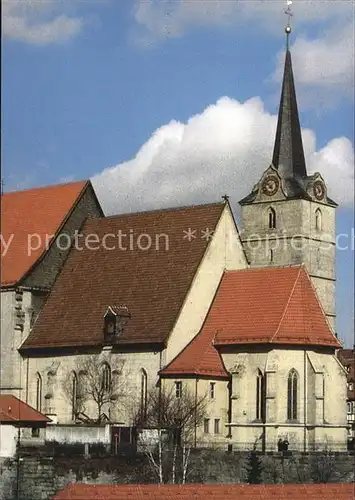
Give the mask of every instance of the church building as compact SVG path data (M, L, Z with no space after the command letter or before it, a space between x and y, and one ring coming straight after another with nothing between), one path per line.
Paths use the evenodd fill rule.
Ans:
M241 201L241 228L237 227L228 197L221 202L104 217L90 183L65 185L4 195L2 201L5 207L3 214L8 234L49 233L53 235L50 245L40 246L32 261L24 260L23 247L10 247L2 265L4 280L1 296L2 308L2 392L16 395L60 425L77 423L80 415L92 416L98 410L111 424L125 426L133 425L129 403L136 399L144 407L149 390L170 389L178 399L186 388L197 397L208 398L206 419L195 430L195 445L214 444L231 449L277 450L279 440L288 440L290 449L305 451L319 449L344 450L347 441L346 396L346 371L335 355L341 346L335 331L335 212L337 204L329 198L326 183L320 174L308 175L303 147L290 50L287 46L276 136L271 162L253 188ZM94 359L99 360L103 391L111 396L102 400L97 410L93 401L80 401L80 380L95 376L95 366L89 363ZM52 189L59 199L57 212L44 216L43 207ZM59 242L64 231L72 244L62 252Z

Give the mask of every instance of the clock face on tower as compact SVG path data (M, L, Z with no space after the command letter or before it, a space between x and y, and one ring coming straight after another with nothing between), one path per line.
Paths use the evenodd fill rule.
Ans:
M262 192L267 195L270 196L274 195L278 190L279 186L279 181L277 177L275 176L268 176L264 181L262 185Z
M313 191L315 198L319 200L323 199L325 192L324 186L322 182L320 181L316 181L313 185Z

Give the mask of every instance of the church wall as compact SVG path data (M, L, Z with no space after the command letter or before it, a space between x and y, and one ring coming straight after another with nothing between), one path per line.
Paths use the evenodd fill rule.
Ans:
M42 411L50 416L54 415L53 421L60 424L73 423L72 416L72 409L70 401L70 393L63 388L65 381L72 371L78 371L80 364L88 355L83 353L74 355L60 356L53 355L46 357L29 358L28 403L36 408L36 396L37 372L42 376ZM96 353L100 356L100 362L108 361L112 371L124 361L123 375L118 378L119 387L124 389L124 395L119 399L124 403L111 406L111 418L116 422L127 424L140 401L141 393L141 380L142 368L147 372L147 386L148 390L157 384L157 373L160 368L160 352L112 353L104 351ZM87 403L88 414L94 415L96 411L96 405ZM50 381L48 373L53 366L56 372ZM49 399L44 398L47 393L52 393L53 397ZM107 405L103 411L108 412Z
M226 425L228 421L229 395L228 388L228 381L224 380L209 378L198 378L192 377L186 378L172 378L162 379L162 386L168 391L175 390L175 381L182 381L183 390L187 390L189 394L197 395L198 399L206 397L207 403L205 418L209 420L208 433L204 433L204 424L202 421L196 431L196 439L198 443L209 444L207 443L225 445L227 436L229 429ZM211 398L210 387L210 383L214 383L214 398ZM215 433L215 420L219 419L219 432Z
M242 269L246 268L247 264L240 240L230 209L226 206L222 214L214 235L194 279L191 287L188 293L178 319L170 335L165 355L165 364L169 363L199 332L207 314L225 269L229 270Z
M33 270L21 285L24 289L18 287L17 292L2 290L1 295L1 387L13 388L2 392L11 393L23 399L26 385L26 372L23 359L17 350L28 336L30 332L32 312L36 316L42 308L47 294L36 290L28 291L33 287L48 289L52 286L58 273L61 268L69 251L61 251L55 243L48 251L43 259ZM97 217L101 216L101 210L91 188L88 188L69 217L61 232L73 235L75 230L79 230L87 217Z
M1 326L0 337L1 341L0 346L1 346L0 353L0 389L3 393L8 392L5 388L13 387L12 382L12 364L7 362L9 356L12 356L14 338L15 316L15 292L11 291L1 290L0 301L1 299Z
M287 438L290 444L290 449L303 449L305 440L313 440L317 446L324 446L325 439L335 448L339 449L346 447L346 379L334 354L314 353L314 357L324 373L324 421L322 417L323 402L321 401L323 388L318 376L307 358L307 352L300 349L277 349L261 352L249 349L247 353L235 347L234 353L230 351L222 354L223 360L228 371L232 372L232 409L231 440L234 446L246 449L255 443L261 449L264 429L265 431L266 449L276 449L278 438ZM297 393L297 419L294 423L287 420L287 394L288 376L291 369L296 370L298 376ZM264 426L256 418L256 379L258 370L266 374L266 421Z
M32 293L28 291L1 291L1 377L0 381L2 393L12 394L17 397L23 399L26 382L26 375L22 358L18 352L19 347L25 339L28 334L30 326L30 312L32 309Z

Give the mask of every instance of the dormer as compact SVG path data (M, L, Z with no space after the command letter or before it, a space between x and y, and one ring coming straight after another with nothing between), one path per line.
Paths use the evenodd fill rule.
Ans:
M110 339L118 337L122 332L128 321L130 317L130 313L127 307L125 306L109 305L105 313L104 318L104 333L105 339Z

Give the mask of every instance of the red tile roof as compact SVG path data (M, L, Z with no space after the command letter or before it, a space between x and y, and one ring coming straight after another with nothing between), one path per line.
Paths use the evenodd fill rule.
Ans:
M225 273L204 327L216 332L215 345L263 343L324 346L339 348L340 344L328 324L305 267L287 267L257 268L238 271L230 271Z
M214 377L226 377L227 373L222 360L215 346L229 344L268 343L302 345L318 345L339 347L338 341L330 330L308 275L303 267L273 268L225 271L212 305L200 332L171 363L161 371L161 376L196 375Z
M2 234L1 247L2 256L1 263L1 280L2 286L13 285L20 281L46 250L46 236L53 235L59 231L66 218L89 182L84 181L67 184L50 186L22 191L7 193L1 196L1 230ZM40 243L36 250L28 251L28 241L31 234L38 234ZM5 248L3 242L11 242L5 255ZM34 245L38 242L33 240Z
M283 500L287 499L300 500L307 498L314 500L354 500L354 484L280 484L274 485L270 484L260 485L232 484L206 484L164 485L148 484L137 485L123 484L106 485L82 484L70 484L55 496L53 500L140 500L144 499L149 500L233 500L241 499L246 500Z
M40 423L44 424L52 421L47 417L30 406L24 402L12 395L2 394L4 395L0 395L0 423L3 424L30 423Z
M128 308L130 315L127 325L118 339L118 344L141 343L164 343L173 327L202 258L208 246L206 239L201 238L201 231L207 228L214 231L225 207L224 202L190 207L169 209L88 220L82 230L82 235L95 234L101 243L106 235L133 234L133 246L128 243L128 238L121 241L121 249L116 238L106 239L106 245L115 249L106 249L100 243L95 251L84 245L82 250L73 247L32 332L24 344L24 348L39 348L96 345L103 345L103 317L109 305L119 304ZM137 237L143 234L150 235L154 244L147 250L138 249ZM190 243L184 236L189 227L195 231L196 237ZM156 247L155 237L164 234L167 238L160 238ZM142 245L147 243L145 238Z
M203 328L199 334L160 372L161 376L171 376L188 375L207 376L213 378L228 378L228 373L225 368L223 361L217 350L212 344L215 333L214 329Z

